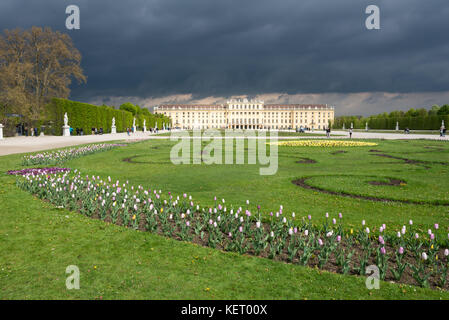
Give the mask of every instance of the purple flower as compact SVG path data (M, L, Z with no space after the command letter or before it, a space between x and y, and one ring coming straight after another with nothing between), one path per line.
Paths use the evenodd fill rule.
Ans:
M399 246L398 253L402 255L404 252L404 248L401 246L400 248Z
M385 247L382 247L380 250L381 254L385 255L386 254L386 250Z

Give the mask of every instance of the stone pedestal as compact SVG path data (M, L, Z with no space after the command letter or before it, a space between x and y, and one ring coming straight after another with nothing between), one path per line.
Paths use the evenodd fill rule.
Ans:
M136 131L136 126L133 126L133 133L137 132Z
M3 124L0 124L0 140L4 139L3 138Z
M63 128L63 136L66 137L70 136L70 126L65 126L61 127Z
M143 132L146 133L147 132L146 125L144 125L143 128Z
M44 132L42 131L41 130L40 136L44 137L42 136L44 136Z
M112 126L111 129L111 134L116 134L116 126Z

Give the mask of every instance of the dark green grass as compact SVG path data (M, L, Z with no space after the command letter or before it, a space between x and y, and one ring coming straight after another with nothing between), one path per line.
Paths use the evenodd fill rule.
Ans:
M356 299L449 299L449 293L381 282L381 290L366 290L364 278L338 275L299 266L258 258L222 252L111 225L51 206L16 188L15 178L4 174L6 170L20 168L21 155L0 157L0 288L0 299L97 299L101 296L105 299ZM322 194L295 186L291 181L304 176L345 175L375 176L380 178L393 176L407 181L408 189L401 193L399 188L393 196L389 186L365 188L363 193L410 198L420 198L423 191L417 182L438 186L434 195L429 193L427 199L437 199L448 191L447 167L434 164L428 169L370 155L369 150L373 148L398 154L429 150L423 146L436 146L445 150L432 151L432 156L446 157L448 148L446 143L423 141L406 142L394 141L376 141L380 144L375 147L331 148L279 147L279 170L275 176L259 176L258 165L173 165L169 160L169 151L174 142L166 141L147 141L80 158L66 163L64 167L78 168L84 173L98 175L162 190L176 194L186 192L203 205L212 205L214 196L226 199L226 205L244 206L245 200L249 198L251 210L260 203L265 214L278 209L282 203L285 215L295 210L298 218L312 213L314 221L322 220L326 211L333 215L343 212L345 226L359 226L363 218L370 225L387 224L389 232L412 219L423 231L437 221L445 231L448 225L447 206L382 203ZM72 264L81 267L81 290L69 290L65 289L65 268ZM315 164L296 164L299 156L317 160ZM135 160L149 163L127 163L121 159L140 154ZM330 187L342 184L337 180L329 180ZM335 150L344 150L348 153L332 155Z

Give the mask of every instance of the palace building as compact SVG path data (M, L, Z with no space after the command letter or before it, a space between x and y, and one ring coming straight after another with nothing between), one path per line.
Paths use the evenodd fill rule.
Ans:
M326 129L334 120L334 107L326 104L264 104L264 101L259 100L237 99L231 99L225 104L210 105L190 104L166 104L155 107L154 113L162 114L171 118L172 122L172 127L178 127L184 129L209 129L213 128L220 129L295 129L299 128L318 129Z

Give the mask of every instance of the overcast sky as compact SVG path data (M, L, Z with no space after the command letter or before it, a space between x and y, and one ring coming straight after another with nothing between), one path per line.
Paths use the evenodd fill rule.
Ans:
M80 86L73 85L71 99L88 102L118 105L125 101L131 101L145 107L151 107L160 103L225 102L228 98L241 96L258 97L269 103L281 102L300 103L328 103L336 106L337 114L359 114L364 115L412 107L428 107L434 104L449 103L449 0L388 0L384 1L344 0L132 0L125 1L86 0L0 0L0 29L46 26L69 33L83 57L82 66L88 78L87 83ZM66 30L65 25L65 7L71 4L79 5L81 13L81 30ZM365 9L370 3L380 6L381 30L367 30L365 26Z

